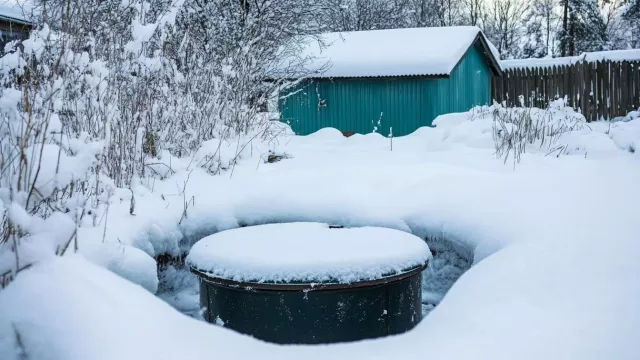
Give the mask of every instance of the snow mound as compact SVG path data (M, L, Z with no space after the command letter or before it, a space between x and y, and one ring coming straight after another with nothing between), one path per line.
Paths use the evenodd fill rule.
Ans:
M83 241L80 245L80 252L88 260L107 269L120 276L132 282L141 286L152 293L156 293L158 286L157 265L155 259L150 256L141 250L132 246L110 242L103 243L88 241Z
M79 257L64 257L38 263L21 275L20 279L0 294L0 309L11 309L11 311L0 311L0 357L4 360L37 359L46 360L180 359L210 359L213 353L225 357L223 348L225 343L239 345L238 354L244 353L248 343L261 345L247 337L239 336L227 330L185 317L145 290ZM201 334L206 334L206 345L202 347L182 346L198 339L205 341Z
M213 277L245 282L274 283L288 282L325 283L329 282L346 283L378 279L423 265L432 257L429 248L422 239L401 231L383 228L366 227L358 228L331 228L328 224L312 223L288 223L257 226L225 231L205 238L194 245L187 259L188 265Z
M344 135L338 130L334 128L323 128L313 133L308 135L307 134L307 138L312 139L319 141L335 141L344 140Z

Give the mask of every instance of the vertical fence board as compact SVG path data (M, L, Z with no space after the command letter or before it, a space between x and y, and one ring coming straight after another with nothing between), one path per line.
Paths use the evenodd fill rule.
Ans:
M609 119L609 110L611 106L611 96L609 87L613 80L608 61L603 61L603 71L602 69L603 77L602 82L604 103L603 110L603 118L607 120Z
M622 111L623 107L621 90L623 86L621 76L621 72L624 65L620 62L610 62L614 73L614 84L612 84L611 89L614 95L614 106L611 115L612 119L616 117L618 113Z
M592 113L590 120L597 120L598 114L598 88L597 84L598 82L598 78L597 74L598 66L597 61L591 64L590 71L591 69L590 76L590 104Z
M561 73L563 80L563 88L564 92L563 92L567 97L568 104L573 107L574 101L573 96L573 92L570 87L571 83L569 78L570 74L567 70L566 64L561 67ZM561 96L563 96L562 93Z
M633 90L633 93L631 102L631 106L636 109L640 107L640 62L635 62L631 65L633 65L633 69L632 82L631 86Z
M554 99L558 99L560 96L560 94L564 92L563 87L563 83L561 73L561 66L558 66L554 68L554 80L555 86L553 96L554 94Z
M557 73L555 65L551 67L551 68L549 80L549 100L551 101L555 100L555 96L558 90L558 86L556 77Z
M549 104L549 101L553 99L552 96L553 88L552 83L553 71L553 67L548 67L545 76L545 84L546 82L545 91L545 103Z
M634 64L633 69L633 107L636 108L640 107L640 61L636 61Z
M529 82L530 76L530 72L528 68L524 68L526 69L523 69L523 78L524 82L523 84L524 106L531 106L530 101L530 80Z
M534 88L535 92L534 101L534 106L536 107L540 107L540 99L539 101L540 93L540 83L541 85L540 76L540 69L536 68L533 69Z
M628 80L627 82L628 73L627 69L628 63L627 61L623 61L623 62L619 64L620 68L619 73L619 85L618 89L619 103L619 107L618 112L628 112L628 104L627 100L628 92Z
M595 74L597 79L596 83L597 93L596 97L597 101L597 120L601 120L604 116L605 106L604 108L605 101L603 84L603 80L605 71L604 63L599 61L596 64L597 70Z
M633 82L633 62L627 62L626 70L625 70L627 75L625 77L626 84L625 99L627 111L634 110L633 105L633 97L634 93Z
M590 63L583 63L578 66L581 66L583 75L582 78L583 87L582 94L582 110L585 117L589 120L592 118L590 102L590 93L591 89L590 76Z
M640 86L640 83L636 83L635 76L635 67L636 67L634 62L630 62L629 65L629 71L630 75L628 87L630 89L629 98L629 106L632 110L635 106L635 95L637 91L637 86Z
M583 115L588 116L584 112L584 95L582 90L584 87L584 68L581 66L576 66L577 74L577 80L574 85L574 90L576 93L577 100L576 107Z
M635 67L634 62L630 61L628 69L629 69L629 75L627 87L629 89L628 98L629 96L628 102L629 110L633 110L635 106L635 96L637 91L638 91L637 87L640 86L640 83L636 83L635 74Z
M630 88L632 89L632 93L630 95L630 105L632 108L636 108L640 106L639 103L638 95L640 95L640 89L637 88L640 87L640 62L631 62L631 79Z
M576 66L575 70L577 75L574 78L574 91L576 98L576 102L575 106L576 111L580 111L580 113L584 114L584 106L583 108L584 101L583 97L582 90L584 86L584 68L581 66Z
M633 71L634 76L633 77L633 107L636 108L640 107L640 61L636 61L634 64Z
M606 84L607 86L608 100L608 104L607 119L613 119L614 117L613 115L615 110L617 109L617 95L614 89L618 87L619 78L616 75L616 69L617 69L613 63L607 60L606 65L608 70L609 76L609 80Z

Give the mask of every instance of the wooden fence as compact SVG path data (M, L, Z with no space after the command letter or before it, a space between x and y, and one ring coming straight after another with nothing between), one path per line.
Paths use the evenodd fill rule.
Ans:
M502 77L493 77L492 82L492 99L501 102L506 101L508 106L532 106L545 108L550 101L560 97L567 97L569 105L579 111L590 121L601 119L614 119L640 107L640 61L605 61L589 62L583 61L569 65L557 65L549 67L523 68L513 68L505 70ZM523 99L518 99L521 94Z

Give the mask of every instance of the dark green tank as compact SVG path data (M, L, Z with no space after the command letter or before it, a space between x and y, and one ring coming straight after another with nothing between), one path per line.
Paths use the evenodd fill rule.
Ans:
M421 319L421 285L423 265L382 279L346 284L303 284L247 283L215 278L193 269L200 281L200 304L204 309L205 320L266 341L282 344L312 344L346 342L403 333L413 328Z

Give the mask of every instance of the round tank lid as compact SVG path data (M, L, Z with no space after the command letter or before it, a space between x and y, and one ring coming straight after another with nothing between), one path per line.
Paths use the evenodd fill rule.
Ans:
M392 276L424 266L431 257L431 253L425 241L411 234L397 230L374 227L344 228L333 228L326 224L318 223L282 223L240 228L221 232L202 239L193 246L187 258L187 264L193 269L210 277L248 283L270 283L315 284L330 283L349 284L362 281L377 280L388 276Z

